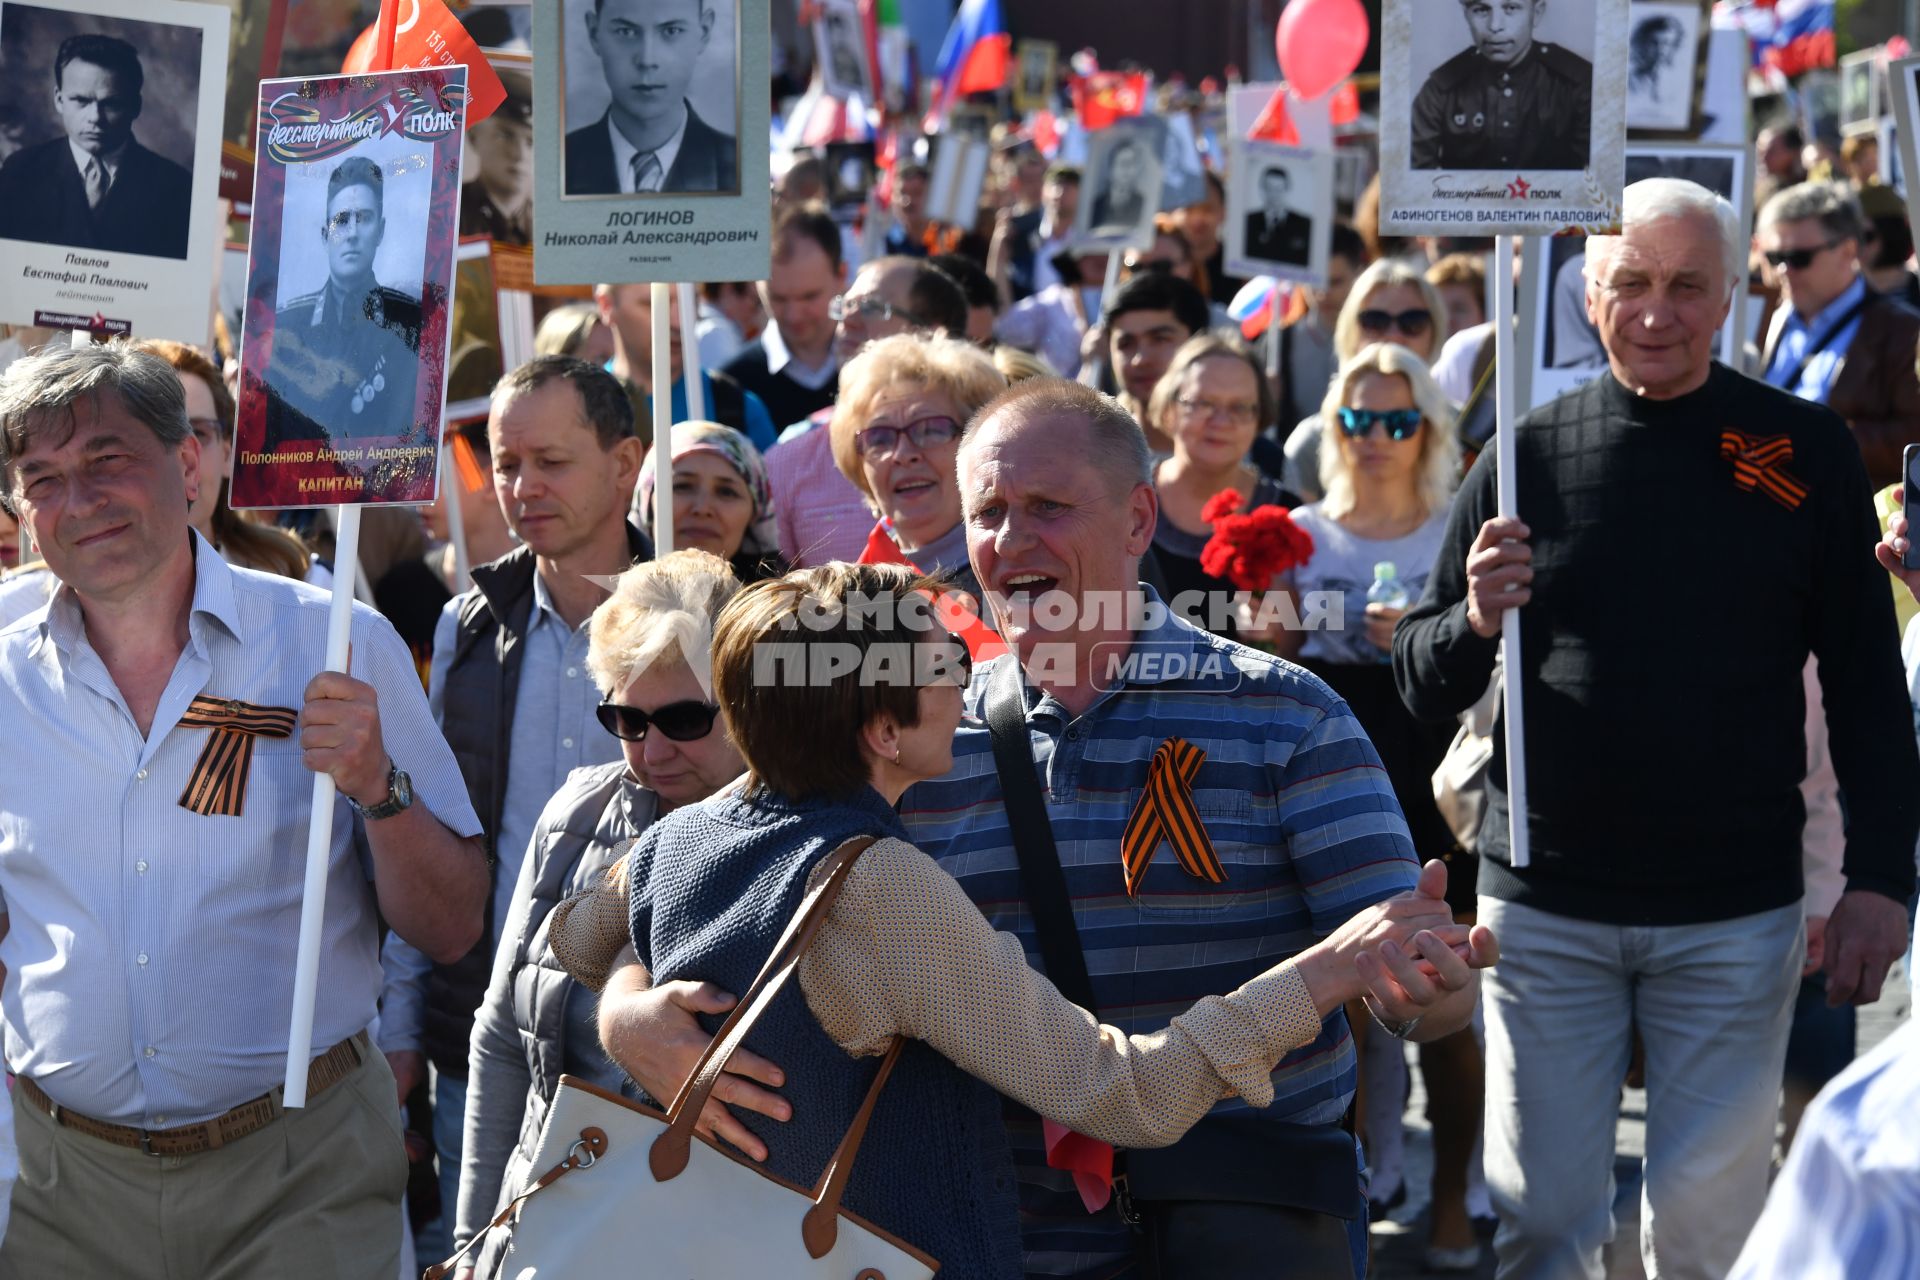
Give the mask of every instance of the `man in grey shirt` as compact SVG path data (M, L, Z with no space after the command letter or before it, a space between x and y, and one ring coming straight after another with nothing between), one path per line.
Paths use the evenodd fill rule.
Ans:
M434 714L454 751L493 854L491 908L480 944L454 964L434 965L402 940L391 940L382 959L387 971L380 1037L404 1098L432 1064L435 1073L434 1130L445 1229L457 1199L470 1036L522 860L541 810L573 769L618 758L618 742L599 728L594 715L599 698L586 666L588 620L614 576L651 553L644 536L625 521L642 454L625 391L611 374L571 357L538 357L505 376L493 391L488 433L496 495L521 548L473 572L475 587L447 604L436 630L429 686ZM421 1249L442 1258L452 1250L443 1233L424 1232Z

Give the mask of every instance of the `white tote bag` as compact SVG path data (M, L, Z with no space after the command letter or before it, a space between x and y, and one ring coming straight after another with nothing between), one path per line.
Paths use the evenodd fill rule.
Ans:
M440 1280L492 1231L510 1233L499 1275L517 1280L625 1275L672 1277L676 1280L743 1280L747 1277L792 1277L798 1280L928 1280L940 1267L936 1260L846 1211L840 1202L874 1106L902 1049L896 1037L845 1136L812 1189L790 1184L693 1130L729 1058L789 980L826 916L854 861L872 841L862 838L843 845L827 858L828 874L804 901L762 969L665 1114L569 1076L561 1077L531 1168L546 1171L520 1192L463 1252L426 1272L427 1280Z

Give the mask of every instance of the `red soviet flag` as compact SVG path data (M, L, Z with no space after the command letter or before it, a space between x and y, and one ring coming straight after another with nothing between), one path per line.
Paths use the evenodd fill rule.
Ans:
M350 48L341 67L343 73L426 68L464 64L468 69L467 128L492 114L507 97L503 84L467 31L441 0L382 0L381 18L364 30ZM392 23L393 41L391 58L383 58L378 48L383 24Z

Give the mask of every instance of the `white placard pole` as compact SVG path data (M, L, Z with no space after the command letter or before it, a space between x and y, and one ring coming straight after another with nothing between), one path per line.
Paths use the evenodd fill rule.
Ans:
M1510 518L1518 517L1516 426L1514 308L1513 277L1514 249L1512 236L1502 234L1495 236L1495 340L1496 450L1499 516ZM1508 608L1502 616L1504 728L1509 806L1509 864L1518 870L1529 865L1524 725L1521 683L1520 617L1518 608Z
M694 284L682 281L676 285L680 314L683 372L687 408L686 421L701 421L709 418L705 400L702 367L697 338L697 312Z
M670 354L671 325L669 311L670 283L654 282L651 286L653 446L653 464L655 471L655 514L653 538L656 559L669 554L673 548L673 475L671 445L672 428Z
M1101 308L1104 313L1114 292L1118 286L1124 249L1114 249L1109 252L1104 276L1100 301Z
M471 585L470 569L471 565L466 531L464 527L464 478L456 459L455 446L443 427L443 441L440 480L444 510L448 523L449 537L454 553L456 595Z
M317 772L314 777L293 995L293 1006L282 1104L288 1108L305 1107L313 1027L336 794L333 776ZM347 668L352 608L359 571L358 548L362 508L351 505L336 508L334 577L328 619L325 671L344 672Z
M1269 381L1277 381L1281 373L1280 365L1282 306L1282 290L1280 284L1276 279L1269 296L1267 333L1266 368ZM1291 431L1289 424L1280 423L1282 431Z

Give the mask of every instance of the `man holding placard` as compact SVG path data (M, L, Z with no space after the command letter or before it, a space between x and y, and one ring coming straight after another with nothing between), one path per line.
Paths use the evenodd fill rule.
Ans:
M47 606L0 633L0 716L13 729L19 756L0 779L0 890L6 902L6 1042L22 1161L0 1275L391 1277L399 1265L399 1205L406 1177L390 1071L365 1034L377 1011L381 920L433 956L458 957L478 935L487 872L454 758L433 723L409 653L386 621L363 607L352 618L354 675L321 672L327 646L325 597L291 580L230 568L188 525L188 508L205 478L177 376L157 358L114 344L50 351L16 362L0 380L0 483L62 584ZM313 774L330 774L342 799L327 859L327 915L305 1109L281 1109Z
M1625 188L1621 234L1588 237L1586 303L1606 350L1610 371L1508 427L1522 520L1498 515L1499 452L1482 452L1459 493L1426 595L1395 632L1394 665L1400 692L1416 715L1450 719L1485 694L1507 611L1517 609L1525 757L1561 766L1530 773L1524 814L1530 859L1510 853L1508 750L1497 740L1480 840L1479 919L1502 938L1503 962L1488 984L1486 1176L1502 1223L1496 1241L1501 1277L1598 1275L1612 1228L1613 1135L1633 1027L1646 1045L1649 1088L1642 1253L1653 1277L1725 1276L1765 1201L1790 1014L1804 959L1801 780L1806 774L1804 666L1817 656L1835 769L1849 805L1844 892L1826 927L1829 999L1870 1003L1906 944L1920 777L1886 580L1870 554L1878 529L1858 449L1835 416L1711 359L1744 267L1747 241L1727 200L1690 181L1653 177Z

